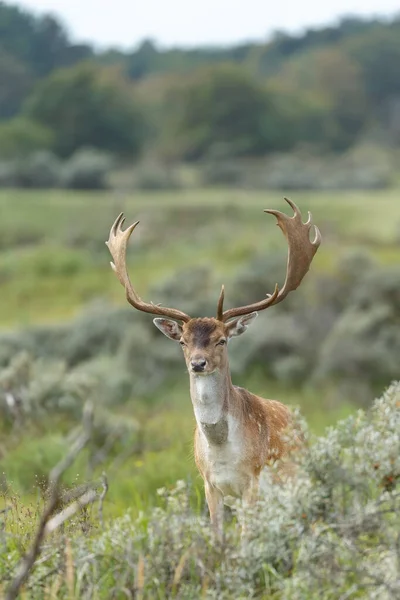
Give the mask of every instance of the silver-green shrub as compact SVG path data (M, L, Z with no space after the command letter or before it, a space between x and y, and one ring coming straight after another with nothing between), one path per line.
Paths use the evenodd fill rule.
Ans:
M70 524L66 532L48 540L28 585L27 598L43 598L43 585L49 587L60 576L59 598L70 597L65 577L65 534L70 538L73 561L73 587L76 598L179 598L187 600L200 597L215 599L273 598L287 600L358 598L389 600L400 597L400 388L399 382L392 385L368 412L361 410L327 431L323 437L312 440L308 434L304 452L297 456L298 470L295 479L280 486L274 485L265 477L262 498L252 510L235 507L233 513L247 520L247 534L242 540L235 520L225 528L225 540L221 543L214 540L207 516L190 509L186 484L180 481L173 491L160 490L166 505L134 519L128 514L109 523L103 531L93 530L90 536L80 534L76 523ZM5 538L0 564L0 575L8 579L13 575L19 551L10 539Z

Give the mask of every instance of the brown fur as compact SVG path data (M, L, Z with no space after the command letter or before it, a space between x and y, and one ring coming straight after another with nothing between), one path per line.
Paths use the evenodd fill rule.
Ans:
M273 214L289 245L286 279L281 289L276 285L273 293L262 300L249 305L223 310L224 290L222 286L217 312L218 319L193 319L182 311L145 302L136 293L129 278L126 266L126 245L138 222L123 230L124 218L122 212L112 226L107 244L114 260L111 264L126 292L128 300L136 309L159 316L153 322L168 338L181 342L189 372L191 394L197 425L195 439L196 462L204 479L206 496L213 524L218 526L221 501L227 490L232 490L246 501L253 501L257 493L259 473L263 466L288 453L289 446L282 436L283 431L291 421L289 410L279 402L263 399L243 389L232 386L225 340L242 334L257 315L256 311L262 310L280 302L301 283L321 242L320 231L315 227L315 239L310 241L310 230L313 225L310 212L307 222L303 223L300 210L291 200L285 199L294 211L292 218L278 210L266 209L267 213ZM183 322L182 327L177 321Z
M194 439L194 454L197 467L204 481L206 497L212 523L219 534L221 530L224 498L232 495L241 497L246 503L253 503L257 497L261 470L279 461L288 474L288 463L284 464L283 460L298 443L292 444L283 436L292 425L292 418L288 408L276 400L266 400L232 384L231 380L226 342L231 338L243 334L258 313L252 313L235 318L227 324L213 318L201 318L191 319L182 325L167 319L155 319L156 326L168 337L181 343L187 367L190 374L190 391L196 419L196 427Z

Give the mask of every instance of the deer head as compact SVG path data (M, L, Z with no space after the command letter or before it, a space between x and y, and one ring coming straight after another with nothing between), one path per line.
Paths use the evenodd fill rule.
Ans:
M157 318L153 321L157 328L169 338L180 342L189 372L200 374L210 374L217 370L224 371L228 365L227 350L227 344L230 338L242 334L257 316L257 312L253 312L248 315L238 317L226 323L214 318L194 318L182 325L171 319Z
M179 310L145 302L140 297L134 289L128 275L126 264L126 251L128 240L139 222L136 222L123 231L122 227L125 220L123 214L119 215L111 229L109 239L106 243L113 258L111 265L119 280L125 289L128 302L136 309L159 316L154 321L155 325L169 338L181 344L189 372L200 374L209 374L227 366L227 343L231 338L243 334L257 316L258 312L281 302L290 292L298 287L308 270L321 241L319 229L312 223L312 216L308 212L308 220L304 223L299 209L293 202L285 198L295 214L291 217L279 211L268 209L263 211L274 215L289 244L286 279L281 289L276 285L275 290L264 299L249 305L224 310L224 286L222 286L217 308L217 318L193 318ZM314 240L310 242L310 229L315 228Z

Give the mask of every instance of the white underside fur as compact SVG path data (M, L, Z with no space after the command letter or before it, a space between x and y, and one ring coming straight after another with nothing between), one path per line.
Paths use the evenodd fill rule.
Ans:
M213 424L217 423L222 418L222 412L223 398L220 393L220 384L218 375L215 373L208 375L196 375L192 376L192 400L196 419L198 423Z
M242 465L242 454L243 442L238 420L228 413L227 417L228 423L228 440L223 444L215 445L208 440L202 428L202 424L217 424L223 416L223 395L220 381L217 372L209 375L193 376L191 382L192 399L196 420L199 426L200 436L210 469L210 483L220 490L223 495L239 496L247 485L248 479L248 474Z

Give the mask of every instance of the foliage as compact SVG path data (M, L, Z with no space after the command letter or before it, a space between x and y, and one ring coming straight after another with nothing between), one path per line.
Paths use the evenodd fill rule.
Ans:
M322 438L310 439L303 452L297 456L298 469L294 478L280 486L271 482L265 473L263 496L254 508L243 510L239 505L233 509L240 519L247 518L247 535L241 541L236 521L226 527L224 542L216 543L207 518L190 509L185 482L178 482L173 490L158 490L166 504L134 519L128 514L107 524L104 530L96 531L93 516L90 535L80 533L80 522L71 523L66 532L69 552L65 553L65 534L49 539L27 585L26 594L32 600L43 597L43 581L49 590L57 588L57 598L70 597L72 592L81 598L101 598L138 593L144 596L191 598L201 595L206 598L284 598L288 600L307 600L314 597L330 599L348 595L387 600L397 596L400 590L399 553L398 539L400 507L399 502L400 451L398 431L400 426L400 384L394 383L368 412L360 411L327 431ZM7 582L13 575L20 553L13 536L7 528L3 538L4 550L1 555L0 573Z
M30 71L38 75L44 75L57 67L69 65L91 55L93 51L87 46L71 44L63 27L55 18L49 15L35 16L18 6L0 2L0 30L1 46L9 55L14 57L23 64L26 64Z
M90 63L83 63L76 66L56 72L38 84L32 96L28 99L25 112L30 117L52 129L55 134L55 151L62 156L68 156L83 146L88 146L122 155L136 156L141 149L143 138L143 120L142 113L138 108L132 91L127 81L117 72L104 70Z
M46 151L37 151L24 160L14 161L15 177L14 183L15 187L28 188L37 188L41 189L57 187L60 186L61 178L61 164L58 158L52 152Z
M226 307L265 297L277 282L282 285L286 259L286 244L272 217L262 214L262 207L286 208L279 194L224 189L203 191L123 194L8 190L1 193L0 313L4 329L0 337L0 490L10 489L13 515L36 515L47 472L70 444L67 432L78 424L84 399L92 398L96 409L94 438L75 468L65 475L66 487L84 484L106 470L111 486L103 515L119 516L130 506L135 532L139 526L135 520L142 511L144 527L151 516L151 508L163 501L155 490L182 478L190 480L189 503L193 508L201 503L203 490L191 456L193 421L187 378L179 346L157 332L149 315L141 315L126 304L124 293L109 266L110 257L104 243L113 220L122 209L130 222L141 221L130 242L128 254L130 276L144 299L175 305L193 315L214 315L221 282L226 284ZM398 238L400 215L396 191L374 192L298 193L292 197L304 211L310 209L323 234L323 243L301 288L280 305L262 314L242 339L232 341L229 350L234 382L266 397L301 406L314 432L370 402L375 387L387 384L397 354L390 355L398 321L397 282L391 267L399 262ZM360 366L360 353L349 356L355 376L338 360L346 351L347 339L321 352L351 305L356 322L360 311L368 322L376 305L384 305L387 317L374 323L373 331L351 330L362 344L369 343L374 350L367 368ZM35 520L32 516L21 523L16 552L26 545ZM95 521L85 535L98 535ZM164 528L154 544L161 547ZM65 542L57 563L63 565ZM192 523L198 514L187 508ZM7 500L0 494L0 512ZM145 561L148 546L140 546ZM84 525L80 521L67 535ZM111 597L107 585L103 595Z
M187 378L179 346L173 344L154 328L151 317L135 312L126 302L124 293L109 266L110 255L104 243L114 218L123 210L129 222L141 220L130 241L128 255L130 276L142 298L179 307L192 315L214 315L221 282L226 286L226 307L248 303L264 297L277 283L283 285L287 245L273 218L262 214L262 207L286 208L279 194L231 190L124 194L117 197L108 193L9 190L1 192L0 254L1 308L0 365L5 369L19 352L28 351L34 363L43 360L43 370L53 368L53 361L64 364L67 373L75 369L98 382L97 403L105 409L128 416L143 402L143 414L161 415L151 437L156 445L163 431L171 432L163 440L163 449L170 448L174 440L173 427L182 428L180 415L184 412L190 438L192 413L188 397ZM393 372L390 324L397 320L396 283L391 265L399 263L398 237L400 216L397 194L393 191L366 193L298 193L292 197L304 211L309 208L324 237L322 245L300 289L280 305L262 313L243 338L232 341L229 348L234 382L262 395L301 404L312 425L318 428L349 409L351 402L367 403L378 386L386 385ZM375 299L394 317L377 322L373 333L351 331L362 344L371 339L371 361L366 372L361 371L360 355L353 351L347 365L340 361L349 340L344 336L337 344L328 344L349 306L371 319L370 309L355 308L353 292L357 289ZM175 466L167 464L177 478L191 461L180 463L177 449ZM129 477L140 490L146 478L129 471ZM375 288L386 289L393 278L393 290L382 295ZM48 414L51 420L58 414L57 403ZM188 453L191 441L185 439L184 455ZM155 481L158 471L150 460ZM382 356L374 344L379 340Z
M322 190L385 189L392 184L396 160L389 151L370 144L360 144L339 155L331 154L317 155L308 151L294 151L290 153L271 154L268 158L256 161L236 160L231 159L206 161L201 168L201 180L204 186L229 186L250 189Z
M186 77L177 89L172 90L168 101L171 113L171 140L177 139L177 145L183 158L192 160L207 155L211 156L242 155L258 155L281 147L285 148L287 135L284 122L272 95L261 85L244 71L237 67L227 65L205 69L198 71L190 78Z
M146 190L173 190L180 189L182 186L181 180L178 173L170 166L160 164L154 161L144 161L137 166L137 171L133 179L132 185L133 189Z
M72 155L69 159L62 161L54 153L47 151L37 151L21 159L5 161L0 163L0 187L30 188L34 189L59 188L81 190L96 190L107 189L109 185L109 176L113 162L112 157L106 153L87 148L82 148Z
M306 147L316 154L345 151L369 136L385 147L398 147L400 138L399 89L400 22L398 16L388 20L345 18L333 25L307 30L297 36L277 31L268 42L243 44L226 48L160 49L153 40L144 40L135 50L124 52L109 48L102 52L87 45L72 43L62 23L50 15L35 16L15 5L2 2L0 6L0 119L23 118L36 121L52 131L57 155L65 157L87 146L135 160L144 150L156 159L220 161L220 175L216 171L207 175L208 181L233 180L234 165L224 164L227 157L252 157ZM172 189L174 182L160 169L154 174L144 172L138 185L144 189ZM368 164L358 179L367 178ZM39 139L33 150L43 148ZM340 182L343 187L348 179Z
M88 190L105 189L108 187L108 183L107 178L111 169L112 163L112 158L108 154L91 149L86 149L82 148L73 154L64 164L61 176L61 187L68 189Z
M348 299L347 306L334 325L321 348L321 358L318 370L320 376L337 375L354 382L362 379L364 383L375 381L386 381L396 376L399 368L398 359L400 351L400 333L398 324L400 316L400 270L395 267L391 269L368 271L360 280ZM376 290L372 298L371 290Z
M53 143L53 135L51 130L46 126L24 117L16 117L16 118L0 124L0 159L16 159L14 158L24 159L35 151L42 150L47 150L51 148Z
M306 285L272 312L263 316L263 326L254 328L244 343L233 342L230 351L232 371L236 376L259 366L267 378L293 384L305 383L312 377L321 384L337 379L354 385L353 400L361 396L366 401L371 398L375 389L396 376L398 367L397 356L400 349L397 324L400 314L398 301L400 286L399 269L376 267L363 253L342 258L346 267L339 268L340 275L314 277L313 300ZM5 367L17 351L28 350L34 357L64 361L71 367L83 366L85 372L91 372L100 382L99 397L108 405L122 402L133 396L149 397L182 369L182 358L176 347L159 336L150 320L128 308L114 309L110 306L93 304L80 317L68 324L50 327L36 327L21 333L3 334L0 338L0 361ZM154 287L151 295L166 305L173 304L178 288L182 304L191 315L211 314L215 309L215 286L210 268L184 271ZM244 264L229 284L232 305L243 305L263 296L266 289L272 289L285 271L285 253L273 253L266 259L264 255ZM52 266L45 262L41 272L51 274Z
M2 394L0 408L3 418L8 418L20 425L28 419L40 419L50 412L60 411L65 413L72 412L79 417L83 402L90 394L95 392L95 381L81 372L80 376L72 372L67 373L67 366L64 361L53 361L45 363L41 360L33 361L31 356L25 350L13 356L8 366L0 372L0 387Z
M0 79L2 83L0 91L0 119L9 118L13 117L21 110L23 102L26 97L31 90L33 82L29 69L16 58L0 50Z
M400 31L400 20L396 18L385 26L381 23L366 35L358 35L347 41L346 50L359 63L368 96L372 102L381 106L400 92L400 82L398 74L394 68L394 63L400 59L398 38Z

